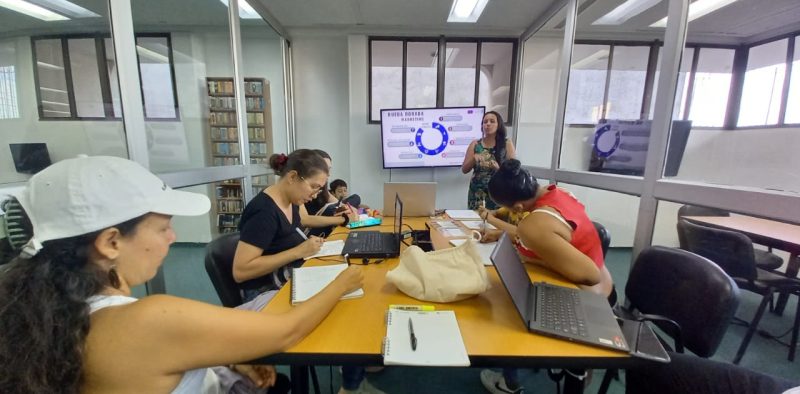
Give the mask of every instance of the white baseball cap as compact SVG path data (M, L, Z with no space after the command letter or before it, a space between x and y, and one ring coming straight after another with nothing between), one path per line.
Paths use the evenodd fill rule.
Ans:
M15 194L30 220L33 228L33 236L23 249L24 254L32 256L42 249L43 242L86 234L104 229L151 212L168 215L187 216L201 215L210 209L210 202L207 196L195 193L173 190L159 178L137 163L123 158L104 156L78 157L57 162L31 177L26 187Z

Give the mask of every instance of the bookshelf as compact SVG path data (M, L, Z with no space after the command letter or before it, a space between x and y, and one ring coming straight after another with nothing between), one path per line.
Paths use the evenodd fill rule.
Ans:
M222 78L208 77L206 81L209 114L208 118L210 166L238 165L242 162L239 154L240 144L237 125L237 109L235 100L233 78L220 77ZM262 78L244 78L244 85L246 105L247 133L249 141L250 164L268 164L268 157L273 152L271 127L272 123L269 82ZM220 233L236 232L245 203L241 180L235 179L215 183L214 203L216 226ZM268 176L257 176L252 178L254 194L267 186Z

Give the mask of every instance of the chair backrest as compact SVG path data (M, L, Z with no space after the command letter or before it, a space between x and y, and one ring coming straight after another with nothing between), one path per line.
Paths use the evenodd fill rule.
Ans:
M689 216L730 216L729 212L722 209L691 205L686 204L680 207L678 211L678 217Z
M625 290L626 298L630 303L632 308L646 314L656 314L669 318L681 326L680 337L684 346L700 357L711 357L716 351L739 304L739 289L735 282L718 266L708 259L680 249L657 246L653 246L642 251L637 258L629 276ZM669 333L667 328L656 322L659 326Z
M682 219L677 224L678 233L681 240L681 248L704 257L719 265L727 274L736 279L751 281L756 279L757 271L752 241L745 235L737 232L699 225Z
M603 256L605 258L610 245L611 238L609 233L605 227L601 224L593 221L593 223L600 239Z
M243 301L240 289L233 277L232 268L233 260L238 242L240 237L239 233L232 233L222 235L208 244L206 249L205 266L206 270L215 289L223 305L227 307L234 307L240 305Z

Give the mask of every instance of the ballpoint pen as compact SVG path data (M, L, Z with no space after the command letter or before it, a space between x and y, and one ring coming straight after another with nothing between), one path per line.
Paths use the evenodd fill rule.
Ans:
M305 240L308 240L308 238L304 232L298 227L295 227L296 232Z
M417 345L417 338L415 335L413 325L411 318L409 318L408 322L408 326L410 338L410 342L412 350L412 351L416 351Z
M431 305L401 305L393 304L389 306L389 309L393 309L411 311L435 311L435 306Z

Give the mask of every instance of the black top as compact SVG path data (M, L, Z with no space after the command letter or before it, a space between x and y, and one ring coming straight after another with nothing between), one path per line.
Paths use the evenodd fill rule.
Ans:
M273 255L295 247L305 241L296 230L300 225L299 206L292 204L292 220L291 224L272 198L262 191L250 201L243 211L239 227L241 241L262 249L262 255ZM258 278L252 279L239 284L242 289L258 289L263 291L280 289L290 278L292 268L300 267L303 263L304 259L299 259L281 267L275 271Z

